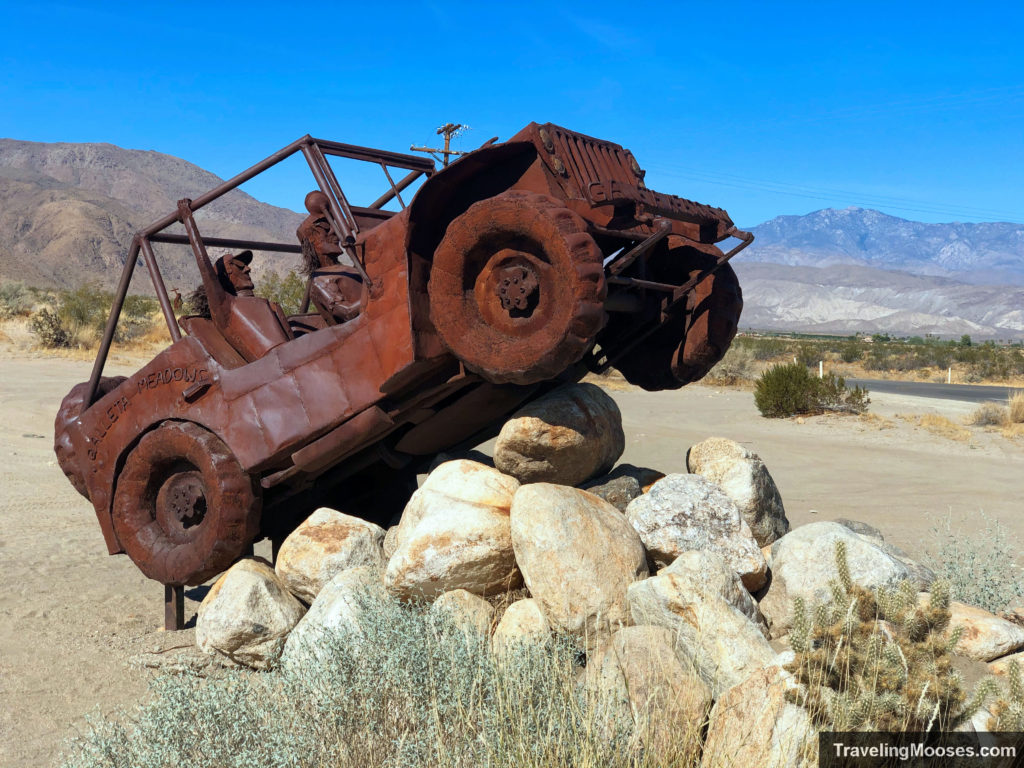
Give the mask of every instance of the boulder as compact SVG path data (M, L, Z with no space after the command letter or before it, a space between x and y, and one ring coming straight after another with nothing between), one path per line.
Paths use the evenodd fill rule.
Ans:
M1008 621L980 608L954 601L949 604L951 617L948 631L954 631L957 627L962 628L960 640L954 650L957 654L981 661L991 661L1024 649L1024 627Z
M735 502L760 546L764 546L773 542L789 531L789 522L786 516L781 496L764 463L759 456L734 441L723 438L710 438L691 447L687 454L687 465L690 472L704 477L721 487L728 496Z
M846 545L848 565L852 580L865 588L894 587L912 575L910 569L903 563L886 552L874 540L858 534L838 523L823 521L805 525L795 529L775 542L772 547L772 578L766 593L760 600L760 609L768 620L774 638L786 633L791 626L793 599L801 596L811 610L817 604L832 599L828 583L837 577L835 554L836 544L841 541Z
M323 586L339 572L348 568L365 566L383 569L385 563L382 548L385 531L376 524L326 508L320 508L299 525L283 542L278 553L275 569L278 575L291 592L308 604L312 603Z
M658 765L690 764L699 754L705 720L712 701L711 690L688 664L683 664L674 652L674 632L663 627L633 626L616 631L599 659L587 667L586 684L608 722L607 731L614 732L616 721L632 720L645 753Z
M455 460L442 465L429 475L422 486L414 493L403 514L394 539L395 548L384 573L384 583L392 593L402 598L414 597L432 599L447 591L461 588L480 596L517 587L520 579L513 552L510 532L509 511L519 481L490 467L467 460Z
M500 471L518 478L522 483L545 482L576 486L595 476L608 472L623 452L625 444L620 412L613 399L600 388L589 383L569 386L558 390L520 409L502 427L494 448L494 464Z
M817 765L817 736L808 714L802 707L787 701L786 692L799 687L792 675L779 666L772 666L752 672L749 677L724 692L712 708L701 764L702 768L719 768L723 766L762 766L766 768L785 768Z
M629 622L626 591L630 584L648 574L645 551L639 537L620 512L609 503L585 491L560 485L538 483L521 486L513 499L510 518L513 549L526 584L552 629L584 637L590 647L615 628Z
M196 625L196 642L201 651L256 669L267 669L275 665L280 655L287 636L304 615L306 609L289 591L267 562L248 557L236 563L214 584L199 607Z
M935 579L935 575L932 570L916 561L900 548L884 540L884 536L879 529L862 522L843 518L835 521L840 524L875 544L885 552L906 565L910 572L910 579L919 591L927 590Z
M295 664L311 658L315 660L328 653L332 642L355 642L362 632L361 626L366 612L373 609L373 603L386 597L380 582L380 573L376 568L363 566L338 572L323 588L306 613L288 636L282 656L282 663Z
M490 628L494 613L494 609L492 605L482 598L463 589L459 589L446 592L436 599L429 611L436 616L443 617L467 634L489 635Z
M765 624L752 597L720 553L711 551L695 551L681 554L673 563L655 576L631 585L628 591L628 600L634 624L665 627L675 634L677 651L692 663L700 677L709 685L715 697L741 681L755 670L776 663L776 654L767 641Z
M541 644L550 636L550 628L536 600L529 598L514 602L507 608L496 626L492 639L492 647L497 653L512 650L519 644Z
M755 591L767 582L767 563L734 502L717 486L699 475L672 474L656 482L649 492L631 501L626 511L626 518L638 533L647 551L650 567L654 570L670 565L682 552L701 550L720 552L734 572L739 574L748 590Z
M1008 677L1010 665L1016 663L1023 677L1024 675L1024 652L1019 652L998 658L988 663L988 669L991 674L1000 677Z
M630 501L644 493L648 492L655 482L663 478L664 474L657 471L628 464L618 465L611 473L584 483L580 487L604 499L620 510L624 512Z

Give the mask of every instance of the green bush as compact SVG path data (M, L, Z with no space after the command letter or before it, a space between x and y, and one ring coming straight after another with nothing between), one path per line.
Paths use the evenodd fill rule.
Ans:
M32 297L30 292L23 282L17 281L0 281L0 320L29 314L32 307Z
M87 347L97 342L101 337L107 322L114 294L101 288L96 283L87 283L75 289L58 293L54 299L56 309L43 309L37 312L30 324L30 329L39 339L42 346L72 346ZM125 299L114 336L115 341L123 342L136 337L147 331L153 326L158 307L157 301L152 297L128 295Z
M857 341L848 341L839 346L838 352L840 359L845 363L852 363L860 360L863 355L863 349L861 343Z
M772 366L755 383L755 404L764 417L778 418L801 414L818 413L824 411L845 411L859 413L864 412L870 402L867 390L857 387L851 390L846 387L845 379L830 372L825 377L820 379L810 373L806 366L796 363Z
M282 308L286 315L298 314L301 310L306 288L306 280L293 271L289 271L283 278L274 272L269 272L257 283L255 292L262 297L279 304Z

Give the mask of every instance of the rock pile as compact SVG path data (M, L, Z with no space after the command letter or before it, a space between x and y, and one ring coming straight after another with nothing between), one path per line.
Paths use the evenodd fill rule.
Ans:
M463 631L488 638L495 653L507 653L522 643L541 643L554 633L576 637L587 661L580 684L584 690L599 691L620 717L633 719L645 747L669 758L678 733L707 729L701 765L714 766L725 759L751 765L802 765L814 732L807 712L786 697L797 683L783 667L793 657L785 642L793 623L793 601L800 596L809 605L830 599L830 584L835 578L834 547L843 542L852 579L865 587L891 587L909 578L923 592L935 577L867 526L849 521L812 523L790 531L781 496L763 461L748 449L725 438L710 438L687 451L688 474L667 474L624 465L609 473L625 448L620 416L615 402L595 386L580 384L528 406L505 425L497 442L493 467L464 458L437 465L410 500L399 523L388 531L335 510L319 509L284 541L275 568L257 559L242 560L221 577L202 604L196 624L199 647L230 662L260 669L318 658L326 637L342 628L359 633L366 593L426 601ZM1024 628L978 609L954 603L952 625L963 627L959 652L1000 670L1006 659L1024 649ZM524 595L508 604L509 594Z

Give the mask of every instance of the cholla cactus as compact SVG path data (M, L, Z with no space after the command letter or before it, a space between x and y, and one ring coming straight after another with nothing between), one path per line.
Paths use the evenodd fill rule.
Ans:
M990 731L1017 732L1024 731L1024 682L1020 665L1017 661L1011 661L1008 666L1006 687L990 709L992 715L987 726Z
M852 581L844 544L836 544L836 578L830 583L831 601L810 611L802 600L795 601L792 643L797 658L787 667L802 686L789 694L792 701L806 707L818 727L840 730L928 731L953 729L969 718L993 692L991 684L979 685L972 700L967 703L962 680L952 667L951 652L959 638L959 631L946 633L950 618L948 587L937 582L927 603L919 604L916 590L909 581L890 589L869 590Z

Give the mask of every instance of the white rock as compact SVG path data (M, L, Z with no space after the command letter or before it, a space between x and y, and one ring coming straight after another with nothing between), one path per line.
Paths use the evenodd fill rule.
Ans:
M991 661L1015 652L1024 649L1024 628L988 612L980 608L953 601L950 604L950 614L949 633L962 627L960 640L954 650L957 654L981 661Z
M384 583L391 592L403 598L415 597L432 599L446 591L462 589L481 595L490 594L519 586L520 578L512 548L509 519L512 498L519 485L517 480L490 467L467 460L455 460L441 465L431 473L407 505L395 535L395 549L385 569Z
M488 636L495 609L484 599L465 590L460 589L447 592L438 597L432 605L429 611L438 616L443 616L454 625L458 627L468 634L473 633Z
M526 584L552 629L585 637L589 646L597 643L613 629L629 621L626 591L630 584L648 573L644 548L637 534L618 510L602 499L579 489L544 483L521 486L514 497L511 510L512 547Z
M324 586L306 614L288 636L282 656L283 664L299 663L308 659L319 659L328 650L331 643L343 637L345 642L354 642L362 633L362 624L365 611L373 608L373 601L384 598L384 592L380 584L380 572L374 567L359 567L341 571Z
M633 622L638 625L647 624L669 628L676 636L677 650L690 660L716 697L728 688L740 682L755 670L775 663L777 656L767 641L764 622L753 599L719 553L708 551L685 552L656 576L629 586L628 596Z
M876 542L837 523L822 521L798 527L774 543L772 547L772 579L765 595L761 597L759 607L770 623L772 636L777 637L786 633L791 626L793 599L803 597L810 611L816 604L831 600L829 582L837 578L836 547L837 542L845 542L849 569L853 582L867 588L894 587L901 581L912 577L907 566L880 548Z
M492 639L492 647L497 652L512 651L518 644L542 644L550 635L550 627L535 599L529 598L513 602L505 611L495 629Z
M292 593L307 603L311 603L325 584L339 572L349 568L365 566L383 569L385 563L382 551L384 530L376 524L326 508L320 508L299 525L282 543L275 565L277 574Z
M723 438L710 438L691 447L687 454L688 471L703 476L720 486L738 506L743 517L749 525L758 544L764 547L789 532L789 523L786 517L782 499L773 479L759 456L734 441Z
M212 587L199 607L196 626L196 642L201 651L256 669L266 669L274 665L279 657L287 635L304 615L306 609L289 591L265 561L249 558L237 562Z
M608 471L622 454L625 444L620 412L614 401L600 387L587 383L562 388L522 408L503 426L495 444L494 461L497 468L525 483L548 482L574 486Z
M767 563L734 502L717 486L699 475L671 474L653 484L649 492L632 500L626 510L626 517L638 533L647 551L652 570L667 566L683 552L701 550L720 552L734 571L739 574L748 590L755 591L767 582Z
M792 675L777 665L753 671L750 676L722 694L711 711L708 732L701 764L702 768L719 768L723 766L757 766L767 768L785 768L817 765L817 735L806 710L786 700L786 692L798 687Z

